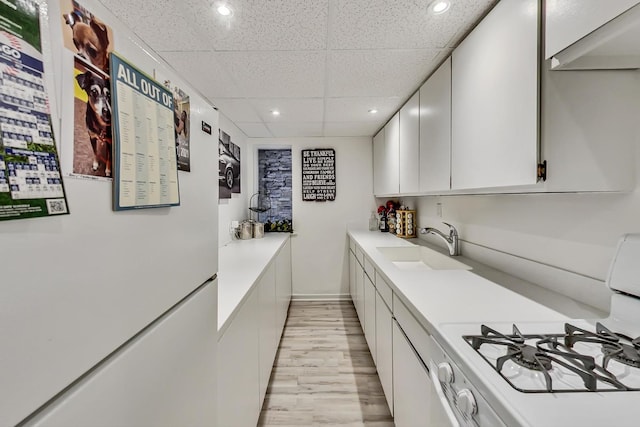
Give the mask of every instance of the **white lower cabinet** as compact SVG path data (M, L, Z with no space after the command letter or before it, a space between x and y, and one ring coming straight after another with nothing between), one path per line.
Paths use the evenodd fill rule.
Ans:
M259 391L260 382L259 377L259 333L258 288L254 289L242 306L218 343L219 354L218 359L218 426L224 426L235 427L256 425L261 407Z
M365 321L364 304L364 268L360 263L358 258L356 256L355 275L355 299L354 303L357 314L361 324L364 328Z
M431 337L396 295L381 273L377 270L366 254L349 251L350 290L363 332L376 368L389 409L394 418L396 427L459 427L458 422L449 416L448 404L437 389L428 366L432 349Z
M394 407L394 419L396 427L411 427L428 426L428 404L433 392L428 371L413 349L410 343L396 322L393 322L393 385Z
M277 322L278 330L281 332L285 324L292 293L291 239L288 239L284 246L280 250L276 259L276 287L277 309Z
M291 297L291 263L290 240L287 241L263 272L260 278L238 310L230 324L218 339L218 425L228 427L255 426L259 417L286 317Z
M354 252L353 253L350 249L349 254L349 289L351 298L355 306L356 298L356 263L357 263Z
M264 399L280 337L280 330L277 323L278 319L278 309L276 294L275 266L273 262L264 273L258 284L260 321L259 322L259 354L260 358L259 367L259 397L261 403Z
M394 412L393 403L393 353L392 349L393 343L392 331L393 323L392 313L385 303L380 294L376 292L375 319L376 351L376 362L377 370L384 393L392 416Z
M376 295L376 290L374 284L366 273L364 275L364 317L363 328L366 340L368 344L375 365L376 363Z

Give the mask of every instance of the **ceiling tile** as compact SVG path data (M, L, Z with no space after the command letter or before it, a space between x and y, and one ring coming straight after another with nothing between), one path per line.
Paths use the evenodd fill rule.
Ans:
M195 87L200 89L201 93L209 99L218 98L236 98L243 97L243 92L239 86L235 84L214 54L202 52L162 52L162 57L175 68L179 75L189 82ZM193 65L198 63L198 67Z
M272 134L263 123L251 123L235 122L236 126L248 137L259 138L265 138L272 137Z
M323 136L323 126L322 122L298 122L296 123L267 123L267 126L273 135L273 137L314 137Z
M233 10L233 15L224 23L219 19L215 25L210 26L211 32L210 36L217 51L290 50L317 50L326 48L328 0L299 1L283 0L233 0L229 2Z
M214 17L209 0L191 0L187 2L170 0L136 0L133 6L131 0L101 0L120 20L154 50L158 52L167 50L178 51L210 50L212 47L206 24ZM114 49L118 50L117 44ZM113 35L117 38L118 34Z
M237 85L241 88L248 98L291 98L320 97L324 96L324 84L325 58L325 51L315 52L231 52L217 53L216 56Z
M428 74L434 66L433 61L439 52L435 50L384 50L378 51L371 50L367 51L334 51L330 52L327 60L328 64L328 79L327 96L334 97L380 96L384 97L395 96L405 98L412 92L417 89L419 84Z
M373 124L382 125L451 52L453 47L498 0L454 0L449 11L440 15L431 15L426 9L432 0L229 0L190 0L185 2L168 0L98 0L170 64L180 76L252 136L370 135ZM221 17L213 8L221 1L229 3L235 11L231 19ZM375 118L367 114L373 101L379 112ZM276 118L267 114L272 108L279 108L283 114ZM116 50L121 37L127 37L127 31L115 33ZM329 124L321 126L325 119Z
M261 121L260 117L256 113L251 103L244 99L232 98L213 98L212 100L213 104L233 122L259 122Z
M324 122L324 136L330 137L337 136L373 136L376 131L382 126L382 123L372 122L363 122Z
M497 2L497 0L454 0L446 13L435 15L427 11L431 0L395 0L391 2L387 0L331 0L329 16L329 38L328 43L330 49L427 49L442 48L448 45L461 28L468 30L488 8Z
M291 99L282 98L280 99L250 99L248 100L260 117L262 121L267 122L322 122L324 113L324 100L321 98L313 98ZM280 111L280 116L275 116L270 113L274 110Z
M380 123L393 115L405 100L404 98L396 97L353 97L351 98L327 98L325 108L325 120L329 122L373 122ZM378 112L374 114L369 113L369 110L375 108Z
M440 15L443 19L433 19L431 31L440 34L442 39L439 44L452 48L456 47L462 40L462 39L490 9L494 7L498 0L467 0L462 2L452 1L450 9L446 14ZM450 40L445 40L448 36Z

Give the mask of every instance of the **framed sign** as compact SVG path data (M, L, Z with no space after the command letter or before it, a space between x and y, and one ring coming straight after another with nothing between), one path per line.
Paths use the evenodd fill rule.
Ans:
M302 195L303 201L334 201L336 197L335 149L307 149L302 151Z
M177 168L176 147L174 135L174 101L172 93L161 84L128 63L123 58L111 53L111 79L114 113L114 210L121 210L173 206L180 205Z

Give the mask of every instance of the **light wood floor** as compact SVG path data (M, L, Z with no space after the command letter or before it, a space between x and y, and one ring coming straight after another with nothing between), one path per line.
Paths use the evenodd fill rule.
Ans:
M393 427L393 422L367 345L352 302L321 302L293 301L291 306L272 372L258 426L352 426Z

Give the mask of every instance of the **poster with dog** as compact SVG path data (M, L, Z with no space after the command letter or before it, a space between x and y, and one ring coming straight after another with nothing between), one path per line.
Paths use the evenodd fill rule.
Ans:
M108 55L113 49L113 33L110 27L75 0L61 0L63 27L63 42L65 47L74 53L74 132L73 165L71 176L101 180L111 180L112 170L111 161L112 155L111 102Z
M159 81L163 81L166 88L172 92L174 99L174 116L176 148L177 160L178 164L177 166L179 171L190 172L190 102L189 95L176 85L172 85L170 80L162 78L158 70L154 70L154 78Z
M51 122L48 98L45 86L38 3L26 0L1 0L0 9L0 64L0 220L22 219L69 213L61 175Z

